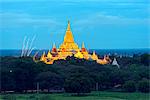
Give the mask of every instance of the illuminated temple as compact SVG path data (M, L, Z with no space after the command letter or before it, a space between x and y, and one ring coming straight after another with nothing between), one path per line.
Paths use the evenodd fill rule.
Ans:
M66 59L66 57L71 56L73 56L80 59L93 60L95 60L97 63L102 64L106 64L110 63L110 59L109 56L104 56L103 59L101 59L97 56L95 52L94 52L91 54L90 55L88 51L85 47L83 42L81 48L76 44L78 43L75 43L73 35L71 29L70 23L68 20L68 24L64 38L64 39L63 43L58 47L60 48L56 48L55 44L53 44L53 48L50 50L49 50L47 54L44 51L43 53L41 57L40 56L40 61L42 61L47 64L53 64L55 60Z

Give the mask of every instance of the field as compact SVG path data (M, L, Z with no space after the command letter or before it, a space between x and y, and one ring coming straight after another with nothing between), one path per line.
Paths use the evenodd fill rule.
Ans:
M146 93L127 93L111 92L93 92L87 96L72 96L69 94L64 93L58 94L11 94L1 95L1 99L0 100L149 100L150 98L150 94Z

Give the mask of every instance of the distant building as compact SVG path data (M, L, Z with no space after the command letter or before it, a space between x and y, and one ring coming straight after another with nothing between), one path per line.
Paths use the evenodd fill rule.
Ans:
M75 43L71 29L69 20L68 23L68 24L65 36L64 35L64 40L62 44L61 44L59 48L56 48L55 44L54 44L52 49L51 51L49 50L47 54L44 51L43 53L41 57L40 56L40 61L42 61L46 63L47 64L53 64L54 61L57 60L63 59L64 60L69 56L73 56L77 58L89 60L91 60L91 59L96 61L97 63L102 64L107 64L111 62L110 58L108 57L110 56L104 56L104 58L103 59L99 59L95 52L92 53L94 54L89 54L89 53L85 47L84 43L82 43L82 46L80 50L79 45L78 47L77 43ZM36 61L35 57L36 55L32 58L34 58L34 61Z
M116 59L117 58L114 58L112 64L112 65L116 65L119 69L120 67Z

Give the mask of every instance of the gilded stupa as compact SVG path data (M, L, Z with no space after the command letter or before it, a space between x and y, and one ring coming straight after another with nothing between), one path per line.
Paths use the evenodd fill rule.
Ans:
M68 24L65 36L64 35L64 40L62 44L60 46L59 50L62 51L70 51L75 50L73 51L78 51L79 49L78 45L74 42L73 34L72 34L70 26L70 22L68 20Z
M97 63L102 64L106 64L110 63L111 59L110 61L109 56L104 56L104 58L103 59L99 59L95 52L92 53L94 54L89 54L89 53L85 47L84 43L83 41L82 46L80 49L79 46L78 47L77 43L75 43L73 35L71 29L70 23L68 20L68 23L66 31L63 42L58 49L56 48L55 44L53 44L53 48L50 50L49 50L47 54L44 51L40 58L40 61L42 61L47 64L54 64L52 63L56 60L63 59L65 60L68 56L73 56L80 59L84 59L88 60L90 59L91 61L91 59L96 61ZM34 59L35 61L35 56L33 57Z

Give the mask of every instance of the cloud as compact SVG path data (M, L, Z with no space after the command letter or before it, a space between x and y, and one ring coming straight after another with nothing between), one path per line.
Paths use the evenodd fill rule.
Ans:
M6 28L13 27L17 27L19 26L30 25L28 26L33 25L48 26L55 26L60 24L53 18L51 17L38 16L34 16L26 13L5 13L1 12L0 14L1 24L3 25L0 25L4 28L5 26Z
M102 13L93 13L95 14L87 15L86 15L80 19L76 20L74 24L77 28L75 29L79 31L79 32L83 30L87 31L92 30L98 30L103 27L110 29L109 28L117 27L119 31L120 30L119 28L122 28L123 30L123 26L126 31L126 28L135 28L140 26L145 27L146 27L147 30L148 28L148 27L150 24L150 18L142 18L144 19L138 18L129 18L117 15L116 16L114 15L109 15Z
M92 24L97 25L97 24L101 25L107 24L116 25L124 25L139 24L148 24L148 23L150 20L150 18L129 18L117 15L116 16L114 15L109 15L102 13L93 13L95 14L87 15L86 18L81 19L77 21L76 20L76 24L77 24L94 25Z

